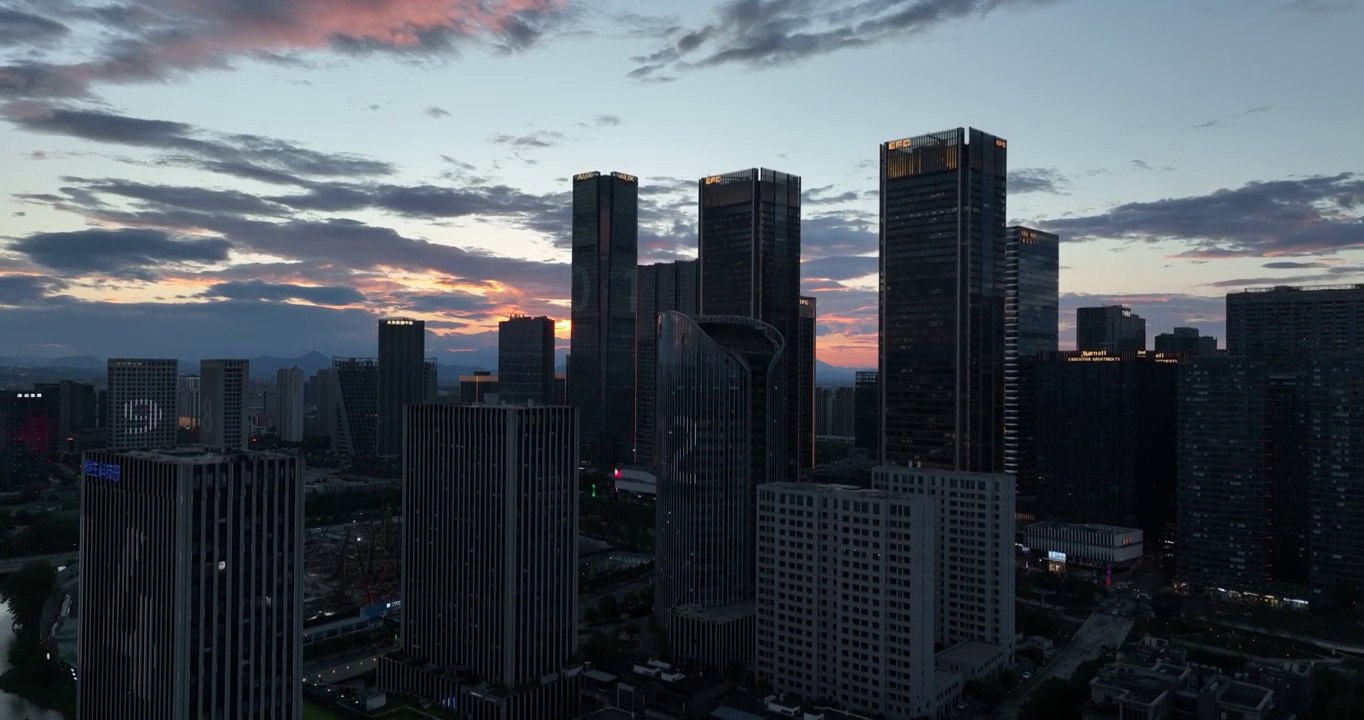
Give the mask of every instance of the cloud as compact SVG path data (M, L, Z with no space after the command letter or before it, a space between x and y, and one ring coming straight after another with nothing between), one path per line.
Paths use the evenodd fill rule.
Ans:
M1354 276L1364 275L1364 266L1332 266L1324 273L1291 276L1244 278L1228 279L1206 283L1210 287L1233 288L1304 285L1327 283L1340 283Z
M835 256L803 261L801 265L801 276L805 279L821 279L837 281L852 280L879 273L879 260L877 256Z
M69 33L70 29L64 24L47 18L13 9L0 8L0 48L28 43L33 44L42 44L50 42Z
M1194 125L1193 129L1197 130L1221 127L1232 121L1238 120L1253 115L1264 113L1273 109L1273 105L1259 105L1243 110L1223 119L1213 119Z
M1364 175L1346 173L1330 176L1314 176L1250 183L1235 189L1221 189L1206 195L1122 204L1100 214L1049 220L1042 223L1045 230L1059 233L1069 241L1116 240L1183 243L1190 248L1180 256L1209 258L1246 256L1259 257L1303 255L1364 247L1364 220L1359 216L1364 207Z
M430 106L424 111L425 114L434 119L439 119L452 116L450 112L438 106Z
M1310 14L1325 14L1346 12L1358 8L1356 0L1290 0L1286 6L1291 9Z
M57 279L34 275L0 275L0 306L12 307L28 305L42 300L52 292L66 287L66 283Z
M521 135L499 134L491 137L489 141L497 144L524 149L529 148L543 149L557 146L562 142L563 138L562 134L556 131L548 131L540 133Z
M78 96L88 94L91 84L165 81L193 71L228 68L239 58L284 61L301 52L332 50L347 53L450 54L461 40L485 38L507 52L532 46L561 15L561 0L235 0L231 2L181 2L177 0L147 0L140 4L115 4L105 7L102 18L84 4L55 2L44 6L44 16L25 22L56 24L67 18L97 21L102 33L87 35L87 56L73 61L62 55L60 60L36 59L0 68L0 96Z
M1015 195L1034 193L1041 193L1061 195L1065 194L1071 182L1060 171L1054 168L1021 168L1010 171L1008 178L1008 190L1010 194Z
M1276 262L1263 263L1263 267L1267 269L1322 269L1330 267L1330 264L1321 262L1276 261Z
M666 68L676 71L735 64L758 68L793 64L816 56L898 40L955 21L983 17L999 7L1022 7L1049 4L1054 0L728 0L720 5L717 15L702 27L680 28L670 34L673 41L651 53L633 58L637 65L628 75L639 81L659 80L658 73Z
M218 238L200 239L179 238L158 230L125 228L113 230L91 229L82 231L37 233L10 243L9 250L21 254L37 265L60 272L81 275L96 273L118 278L151 279L156 269L189 265L203 265L224 262L228 259L231 246L226 240Z
M241 300L281 301L292 300L303 300L314 304L339 306L359 304L365 302L365 295L352 288L336 286L302 286L286 284L276 284L255 280L251 281L227 282L214 285L199 295L206 297Z
M1074 349L1076 309L1080 307L1091 307L1111 305L1124 305L1146 320L1148 344L1153 344L1155 335L1168 332L1175 327L1194 327L1204 334L1225 338L1225 296L1208 296L1172 293L1168 294L1152 294L1098 295L1071 293L1062 293L1059 298L1059 315L1060 323L1059 344L1062 349Z
M286 209L277 204L265 201L251 194L233 190L215 190L203 188L150 185L124 180L104 180L83 183L84 190L106 193L140 201L146 205L206 212L222 212L255 215L278 216L284 214ZM63 178L68 181L81 181L76 178Z
M861 196L857 191L851 191L835 192L832 185L811 188L804 191L802 195L802 205L823 205L847 203L857 201Z
M593 117L593 124L599 127L612 127L620 125L622 123L622 119L617 115L610 115L600 114Z

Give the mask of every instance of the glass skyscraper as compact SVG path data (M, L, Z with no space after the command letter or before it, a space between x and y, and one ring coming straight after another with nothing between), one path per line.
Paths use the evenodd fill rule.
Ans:
M1005 381L1005 448L1004 471L1014 475L1020 494L1031 495L1035 488L1036 365L1039 353L1058 351L1059 238L1054 234L1019 226L1006 228Z
M893 465L919 461L926 467L995 473L1003 468L1006 253L1005 249L1007 141L981 131L958 129L887 142L881 145L879 374L882 396L882 460Z
M377 450L380 454L393 456L400 454L403 429L403 407L427 401L425 353L425 321L403 318L386 318L378 321L378 345Z
M699 213L700 313L712 316L736 316L756 319L777 329L788 349L776 379L778 411L787 440L785 480L797 480L805 468L796 435L805 424L799 416L803 405L799 401L801 367L795 348L799 339L801 180L798 176L766 169L757 168L707 177L699 180Z
M554 321L546 316L537 317L514 315L509 319L499 323L499 350L498 363L499 401L514 405L554 405Z
M697 261L678 261L638 266L636 332L636 427L635 462L651 466L654 460L655 428L654 410L656 390L655 366L657 357L658 314L669 311L677 311L687 315L695 315L698 311L699 283Z
M572 296L570 353L573 361L568 367L567 389L570 405L580 409L580 429L583 460L604 469L633 459L635 406L635 289L638 249L638 180L628 174L587 172L573 177Z

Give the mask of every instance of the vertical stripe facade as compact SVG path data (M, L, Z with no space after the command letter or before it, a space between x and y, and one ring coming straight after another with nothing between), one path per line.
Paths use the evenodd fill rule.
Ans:
M86 452L81 504L82 626L79 638L79 717L83 720L164 720L199 719L297 720L301 712L302 555L303 465L298 457L261 453L217 453L195 447L164 451Z

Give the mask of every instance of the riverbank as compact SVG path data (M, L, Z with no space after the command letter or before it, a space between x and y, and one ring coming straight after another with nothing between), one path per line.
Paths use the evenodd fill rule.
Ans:
M46 563L30 563L4 580L3 595L14 618L11 627L13 638L6 651L7 670L0 676L0 691L19 697L36 706L59 713L69 720L76 720L77 687L69 671L50 659L48 651L43 645L40 631L45 608L56 584L58 571Z

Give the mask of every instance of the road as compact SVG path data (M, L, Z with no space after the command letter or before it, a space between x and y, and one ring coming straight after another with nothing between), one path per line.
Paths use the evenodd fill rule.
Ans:
M1029 694L1048 679L1069 679L1081 664L1100 657L1106 644L1110 648L1119 647L1125 640L1134 623L1131 618L1124 616L1114 616L1102 611L1096 611L1090 615L1075 635L1049 663L1012 691L1002 704L996 716L996 720L1013 720L1026 701Z

